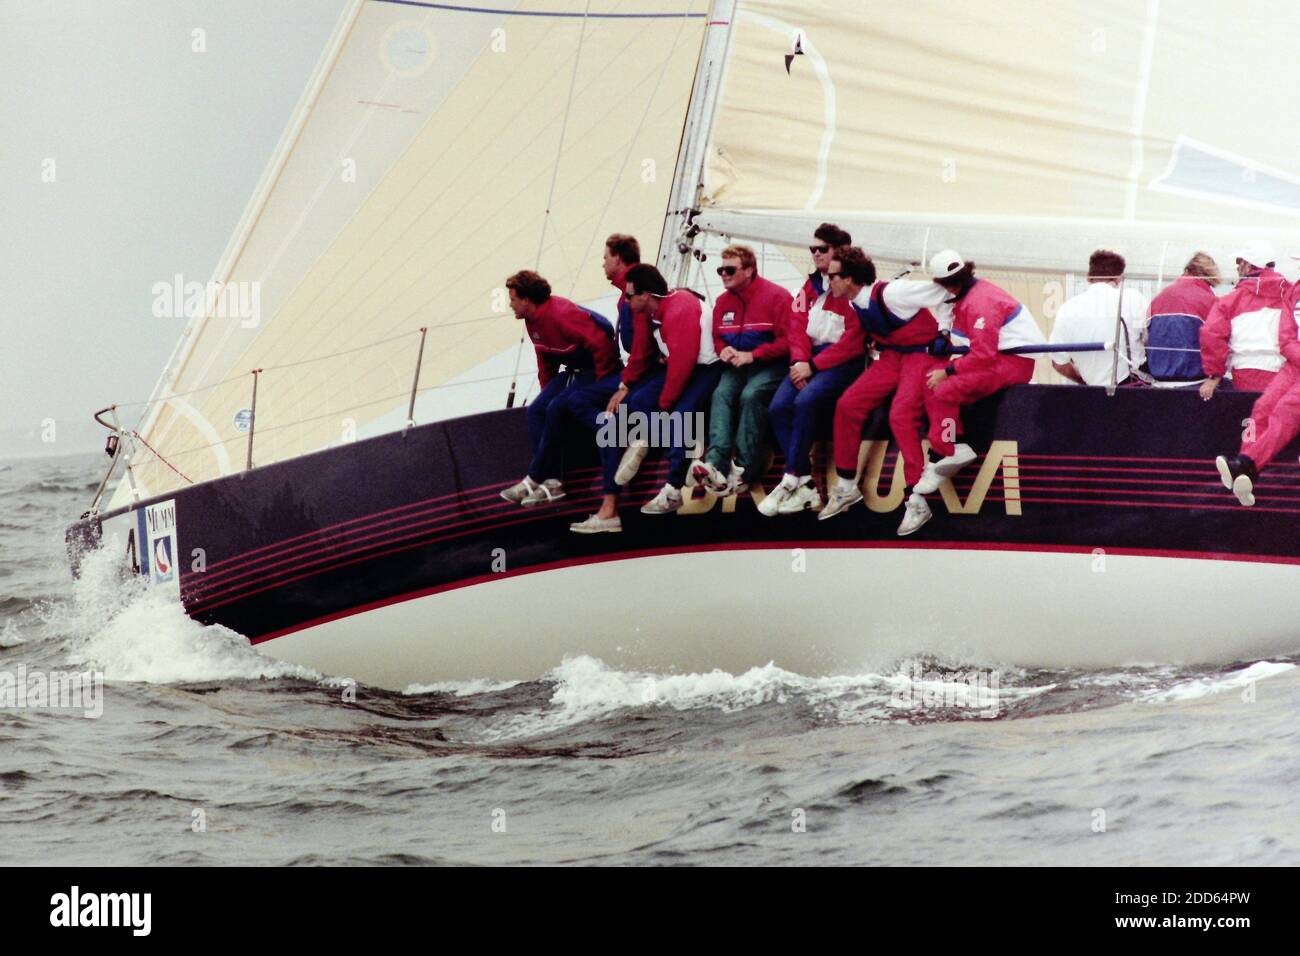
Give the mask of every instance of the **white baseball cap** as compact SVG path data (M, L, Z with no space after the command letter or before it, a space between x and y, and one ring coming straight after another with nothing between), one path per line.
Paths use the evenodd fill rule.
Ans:
M932 256L929 263L929 270L934 279L948 278L961 270L965 264L965 260L958 251L951 249L945 249Z
M1257 267L1264 267L1278 260L1272 244L1264 240L1250 240L1237 252L1235 257Z

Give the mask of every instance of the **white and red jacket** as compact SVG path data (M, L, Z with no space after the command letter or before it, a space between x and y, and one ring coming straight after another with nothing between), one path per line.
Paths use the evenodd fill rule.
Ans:
M807 276L799 292L794 295L791 306L792 312L806 314L821 296L829 290L829 280L826 274L815 270Z
M617 372L621 364L612 326L604 318L561 297L552 295L536 309L534 317L524 319L527 331L535 346L539 383L543 388L557 374L562 364L573 370L593 369L598 378Z
M1046 344L1046 339L1030 311L1004 290L987 280L977 279L953 305L951 336L953 346L969 346L970 352L954 359L949 366L953 374L989 369L996 365L1000 351L1020 346Z
M812 303L807 309L799 310L800 297L795 297L787 329L791 365L797 362L809 362L815 371L833 368L863 356L865 352L865 333L850 300L823 292L811 300L804 298L804 303ZM806 283L801 296L810 291L810 285Z
M661 409L670 411L680 397L697 365L708 365L719 361L715 346L712 323L703 310L701 302L694 294L684 289L677 289L661 300L657 312L650 321L654 336L667 363L666 376L659 403Z
M1241 278L1234 289L1215 303L1200 331L1200 341L1204 371L1207 376L1222 377L1229 369L1242 368L1277 372L1285 362L1278 348L1279 317L1290 285L1282 275L1271 269L1262 269Z
M768 362L789 357L787 326L791 314L792 296L785 288L757 275L739 292L723 291L714 306L712 329L715 351L720 353L726 346L753 353L754 362Z
M941 287L930 281L900 279L889 281L879 281L859 292L852 303L864 333L876 344L887 348L892 346L910 350L929 344L938 336L941 325L938 316L947 314L948 309L945 303L948 293Z

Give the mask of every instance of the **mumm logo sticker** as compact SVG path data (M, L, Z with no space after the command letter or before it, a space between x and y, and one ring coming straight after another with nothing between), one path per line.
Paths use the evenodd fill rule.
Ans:
M1002 440L992 442L968 495L963 503L950 479L945 480L938 490L950 514L978 514L1000 469L1002 473L1006 515L1022 515L1020 496L1017 441ZM867 506L873 511L881 513L893 512L903 504L905 481L901 456L897 457L891 482L887 492L881 494L880 483L888 440L864 441L860 461L860 471L865 471L863 490Z

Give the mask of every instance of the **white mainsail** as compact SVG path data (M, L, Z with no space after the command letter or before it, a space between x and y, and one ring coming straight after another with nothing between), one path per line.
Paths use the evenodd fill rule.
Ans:
M1110 246L1128 257L1132 276L1175 275L1192 252L1205 247L1231 269L1233 248L1248 237L1270 238L1283 254L1300 248L1300 177L1293 132L1300 127L1300 62L1279 39L1300 35L1300 4L1269 0L1243 7L1207 0L1069 0L1048 4L1019 0L885 0L852 4L840 0L739 0L719 112L710 143L700 223L705 229L753 239L802 245L817 223L830 218L852 228L855 238L880 258L909 261L951 245L993 268L1059 273L1083 268L1092 249Z
M616 231L641 236L649 259L661 228L707 15L708 0L499 0L488 6L395 0L357 0L347 8L216 273L227 290L257 289L260 316L221 317L219 307L195 315L141 422L131 473L140 495L153 495L243 468L254 369L265 369L257 378L254 463L267 464L346 440L369 422L406 413L422 326L429 328L420 379L422 389L451 381L514 347L521 330L505 308L504 278L518 268L537 268L563 296L586 302L609 292L599 265L605 236ZM128 504L131 491L123 480L110 506ZM492 392L502 402L505 381Z

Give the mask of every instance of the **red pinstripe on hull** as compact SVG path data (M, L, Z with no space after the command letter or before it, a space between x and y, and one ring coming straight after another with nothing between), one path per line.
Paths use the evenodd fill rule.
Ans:
M318 537L342 528L364 522L368 522L379 516L393 514L437 502L477 495L479 499L486 499L491 497L482 493L489 491L499 491L501 487L499 482L454 492L386 509L364 516L335 523L238 554L234 556L216 561L208 565L208 572L223 565L236 561L242 562L252 555L271 549L283 550L284 545L314 537ZM574 474L593 473L598 469L575 470ZM455 505L454 501L443 508Z
M181 583L190 613L209 611L243 598L365 560L525 522L583 513L600 498L598 493L570 496L560 510L551 507L508 521L497 520L514 507L496 497L498 484L476 487L340 522L216 562L200 575L190 575ZM1139 462L1195 460L1102 456L1020 455L1020 499L1023 503L1164 508L1195 508L1214 511L1243 510L1236 504L1163 502L1142 499L1163 497L1214 499L1224 497L1219 489L1199 491L1145 491L1132 488L1086 488L1061 486L1058 482L1146 484L1165 484L1157 479L1036 474L1041 470L1185 474L1217 479L1217 473L1207 466L1203 472L1140 468L1117 465L1103 467L1025 464L1027 460L1073 460ZM627 490L631 494L656 489L668 467L662 459L649 464ZM302 551L333 543L334 552L305 561ZM1261 513L1300 513L1300 509L1264 506L1251 509ZM1300 502L1296 496L1263 494L1260 501ZM968 491L975 475L970 472L958 479L958 492ZM880 479L889 484L884 471L897 457L896 450L887 451ZM587 468L573 471L571 484L599 470ZM254 577L258 586L245 589L237 582ZM1283 559L1238 556L1238 560L1290 561ZM1004 491L1000 477L986 491ZM1090 498L1050 497L1062 494L1094 495ZM212 569L222 565L235 565L214 575ZM241 560L257 553L262 555L249 563ZM1005 498L989 495L986 501L999 502ZM420 507L438 501L449 502L435 507ZM458 509L435 519L426 516ZM408 541L398 548L383 546ZM1182 481L1184 487L1199 483Z

